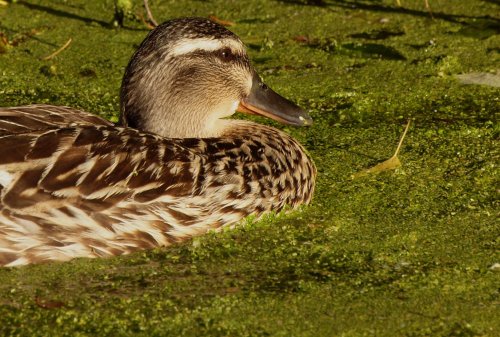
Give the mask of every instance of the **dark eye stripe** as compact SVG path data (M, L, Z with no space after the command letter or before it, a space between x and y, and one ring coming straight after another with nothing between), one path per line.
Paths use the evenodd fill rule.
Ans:
M184 57L204 57L202 58L211 57L215 57L221 61L225 63L234 62L245 64L249 64L249 60L247 56L243 54L237 53L233 53L230 48L217 49L219 50L210 51L202 50L203 49L196 50L188 54L184 55Z

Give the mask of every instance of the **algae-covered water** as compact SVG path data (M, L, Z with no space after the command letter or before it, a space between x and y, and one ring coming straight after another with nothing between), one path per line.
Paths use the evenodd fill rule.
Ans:
M493 0L429 0L431 14L425 7L425 0L392 0L256 1L163 1L149 2L157 21L183 16L213 16L234 23L230 28L247 44L253 63L270 87L308 109L316 122L311 128L286 127L264 119L258 121L284 129L302 142L315 160L319 173L313 205L288 214L272 215L220 233L213 233L172 247L104 260L84 260L0 270L0 336L500 336L499 284L500 270L498 205L499 183L499 137L500 88L496 86L500 72L500 3ZM149 30L140 18L142 1L136 0L121 29L113 27L114 1L19 0L14 2L0 1L0 106L47 103L78 107L117 120L119 86L126 62ZM391 157L408 120L412 122L399 156L401 168L352 178L352 176ZM49 60L42 60L71 39L70 46Z

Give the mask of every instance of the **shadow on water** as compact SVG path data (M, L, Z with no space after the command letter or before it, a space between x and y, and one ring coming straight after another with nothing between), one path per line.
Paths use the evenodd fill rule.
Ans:
M15 3L26 7L32 10L42 11L52 15L63 17L76 20L82 21L86 23L96 23L104 27L111 27L110 23L103 21L85 17L77 14L72 13L42 5L36 4L31 3L26 1L20 0Z
M354 56L358 55L359 57L366 56L364 57L379 58L389 60L406 60L406 57L394 48L389 46L385 46L381 44L369 43L347 43L341 45L342 49L349 51L348 55Z
M457 32L457 34L478 39L486 39L494 35L500 34L500 22L492 19L477 19L463 27Z
M380 0L323 0L319 1L305 0L278 0L276 1L296 5L302 5L315 6L329 8L336 7L349 10L359 9L377 12L399 14L404 14L421 17L432 18L426 9L419 10L404 8L396 5L396 1L394 1L394 5L385 5L380 3ZM460 19L488 19L500 23L500 20L488 15L479 17L477 16L466 15L448 14L432 10L432 14L435 19L439 19L464 25L470 24ZM482 0L489 3L498 4L498 0Z
M91 18L85 17L80 15L54 8L21 0L20 0L15 3L24 6L32 10L42 11L51 15L67 18L84 22L88 24L93 23L97 24L105 28L113 28L111 21L112 13L110 13L110 21L108 22ZM121 29L133 31L149 31L149 29L145 28L125 27L121 27ZM71 5L67 6L75 7Z
M253 24L268 23L272 23L276 21L277 20L273 17L265 18L261 18L254 17L250 18L242 19L238 20L238 23Z
M376 58L388 60L399 60L403 61L407 58L395 48L381 44L375 43L355 42L351 42L339 44L335 39L325 38L320 39L313 39L302 42L308 47L321 50L330 53L343 55L347 55L351 57L366 58Z
M376 30L369 32L357 33L349 35L349 37L364 39L371 40L383 40L391 37L400 36L404 35L405 33L401 31Z
M16 42L16 46L23 43L28 39L37 41L40 43L54 47L58 47L59 46L55 43L51 41L46 41L45 39L41 38L30 32L17 29L13 29L10 27L5 26L0 23L0 32L8 33L6 34L9 36L16 35L20 37L13 40Z
M481 0L484 2L489 3L500 6L500 4L499 0Z
M286 0L282 1L278 0L280 2L290 3L293 4L311 6L316 6L323 7L328 5L328 3L324 0Z

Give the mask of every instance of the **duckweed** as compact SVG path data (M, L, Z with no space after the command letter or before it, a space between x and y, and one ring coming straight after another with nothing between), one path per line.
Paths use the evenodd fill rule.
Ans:
M250 58L272 88L309 109L316 122L311 128L298 129L259 119L289 132L306 146L318 166L319 175L314 203L298 211L269 215L258 221L251 219L237 228L209 234L178 245L115 258L0 269L0 336L475 336L499 336L498 283L498 186L500 90L496 87L461 84L454 76L474 72L497 73L499 64L499 5L493 1L429 0L434 20L421 1L403 1L399 8L394 0L296 1L213 1L158 1L149 3L158 21L181 16L214 16L236 23L230 28L249 45ZM76 106L116 121L119 109L118 92L125 64L148 30L137 13L141 13L141 1L133 1L133 12L124 16L124 28L114 28L114 1L26 0L0 5L0 106L42 103ZM351 176L392 156L408 118L414 121L399 155L402 167L352 180ZM71 37L73 45L49 61L42 61Z

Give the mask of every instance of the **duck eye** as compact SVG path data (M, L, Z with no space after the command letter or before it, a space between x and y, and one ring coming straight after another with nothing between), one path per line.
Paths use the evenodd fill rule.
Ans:
M219 52L219 55L222 60L227 61L231 60L235 57L234 56L229 48L225 48Z

